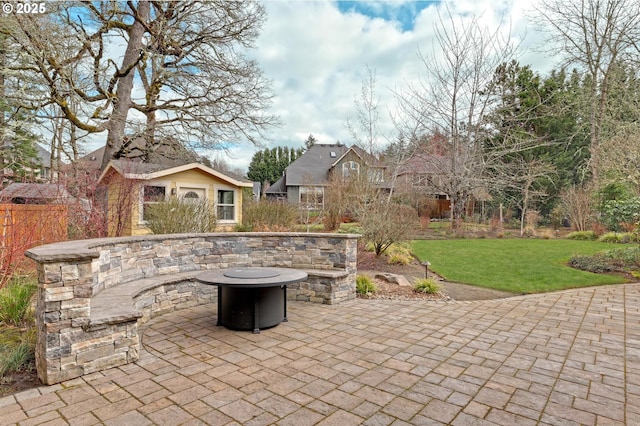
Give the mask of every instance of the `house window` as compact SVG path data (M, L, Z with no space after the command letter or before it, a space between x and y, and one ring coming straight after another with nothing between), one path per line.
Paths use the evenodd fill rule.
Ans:
M217 195L217 216L218 220L235 221L235 214L234 191L230 190L218 190Z
M371 168L368 172L369 177L369 181L373 183L382 183L383 181L383 171L380 169Z
M319 210L323 209L324 187L315 187L301 186L300 189L300 207L309 210Z
M143 188L142 218L143 221L147 221L149 214L149 207L155 204L166 201L166 186L145 185Z
M199 204L206 201L207 197L206 190L205 188L187 187L177 187L177 193L178 197L182 202L190 204Z
M412 185L415 187L424 187L428 186L429 182L429 176L426 174L416 174L412 176Z
M357 162L353 161L344 162L342 167L343 171L343 178L357 177L359 173L359 165Z

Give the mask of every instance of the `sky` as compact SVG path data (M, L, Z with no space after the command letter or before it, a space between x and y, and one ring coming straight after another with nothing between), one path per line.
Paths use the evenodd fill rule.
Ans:
M256 147L242 143L214 155L241 169L246 169L254 152L261 148L279 146L300 147L311 133L319 143L341 143L352 145L354 141L347 128L347 120L354 120L356 112L354 101L359 95L368 67L376 76L376 93L379 103L381 137L378 143L383 147L393 135L393 127L388 113L394 106L393 91L402 90L408 83L420 79L425 67L419 60L418 51L430 51L434 42L434 23L437 19L437 8L443 5L437 1L412 1L396 0L378 1L268 0L264 2L268 15L255 49L250 54L260 65L267 79L271 80L274 97L270 112L279 115L284 125L268 131L263 147ZM553 61L536 51L542 41L542 33L528 19L536 0L458 0L447 3L456 20L475 15L490 28L498 28L521 45L520 63L531 65L534 70L544 74L553 66Z
M394 129L390 115L397 103L393 93L404 90L409 84L424 80L425 69L418 52L430 54L435 42L435 24L445 3L432 0L363 0L347 1L325 0L262 0L268 15L254 48L247 54L257 61L267 79L272 82L273 104L267 112L280 117L282 125L267 130L261 147L240 141L235 144L224 143L225 150L200 152L206 156L226 161L234 170L246 171L253 155L259 149L281 146L296 148L304 146L304 142L311 134L320 143L342 143L350 146L356 142L347 128L347 122L356 119L356 103L369 71L375 74L375 93L378 103L380 132L376 147L383 148L394 136ZM497 29L520 46L519 62L544 75L556 64L539 51L544 37L531 18L537 0L451 0L446 4L455 22L473 17L490 29ZM104 145L107 134L90 135L87 150L92 150ZM133 96L143 96L143 87L136 87ZM124 45L115 48L122 55Z

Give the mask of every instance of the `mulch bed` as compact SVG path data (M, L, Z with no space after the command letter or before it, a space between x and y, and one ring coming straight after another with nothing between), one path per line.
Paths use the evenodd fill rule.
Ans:
M42 384L37 375L35 364L32 364L18 372L14 372L0 378L0 397L41 386Z
M374 280L377 289L375 293L368 295L357 295L358 298L369 299L400 300L449 300L449 297L443 292L432 294L423 293L414 291L413 287L401 286L376 278L374 274L382 272L405 276L412 285L415 278L424 278L425 272L425 267L421 265L415 258L412 263L408 265L397 265L388 263L388 258L384 256L377 257L371 252L359 251L357 267L359 275L366 275ZM430 273L430 277L435 276Z

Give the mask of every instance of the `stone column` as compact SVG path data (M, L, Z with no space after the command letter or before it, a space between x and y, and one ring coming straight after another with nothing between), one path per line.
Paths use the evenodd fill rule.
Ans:
M84 375L83 367L78 365L71 347L84 333L82 327L88 323L93 280L92 262L94 256L66 261L61 261L37 264L38 274L38 284L36 318L37 333L36 354L36 365L39 379L46 384L52 384Z

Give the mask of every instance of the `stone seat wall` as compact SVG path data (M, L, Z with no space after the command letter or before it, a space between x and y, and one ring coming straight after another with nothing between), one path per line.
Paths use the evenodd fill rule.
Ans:
M140 343L137 327L153 316L204 303L211 303L214 310L218 288L196 283L192 278L201 270L234 267L286 267L306 270L310 276L308 280L288 287L288 299L331 304L355 298L357 236L345 234L251 233L213 233L209 234L184 234L113 238L62 242L33 248L26 255L36 261L39 280L36 309L36 323L38 334L36 349L36 364L39 377L45 384L52 384L94 372L137 361Z

